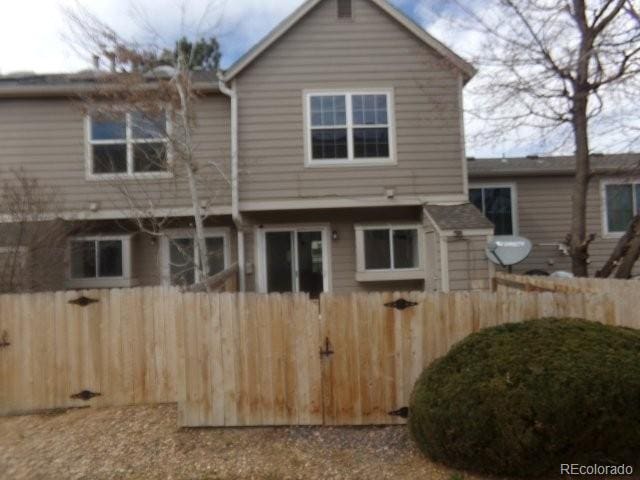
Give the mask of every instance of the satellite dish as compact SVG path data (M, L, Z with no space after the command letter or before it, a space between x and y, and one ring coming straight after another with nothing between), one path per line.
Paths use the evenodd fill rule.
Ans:
M487 244L486 252L487 258L492 262L503 267L510 267L524 261L530 254L533 248L531 241L523 237L513 236L497 236Z

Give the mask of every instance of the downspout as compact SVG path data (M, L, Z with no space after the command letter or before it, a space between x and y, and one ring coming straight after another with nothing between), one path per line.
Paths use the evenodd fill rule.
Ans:
M221 92L230 98L231 104L231 190L232 212L232 218L237 230L238 269L239 283L239 291L243 293L246 289L245 268L245 248L243 222L239 207L238 161L238 98L234 81L230 89L218 74L218 85Z

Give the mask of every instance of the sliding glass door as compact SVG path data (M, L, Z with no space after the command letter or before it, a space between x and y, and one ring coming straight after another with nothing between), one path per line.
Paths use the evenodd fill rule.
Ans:
M307 293L313 298L318 298L320 294L328 289L326 241L327 234L325 229L304 228L300 229L265 230L263 236L263 247L264 257L263 261L264 273L263 291L270 293L275 292L302 292Z

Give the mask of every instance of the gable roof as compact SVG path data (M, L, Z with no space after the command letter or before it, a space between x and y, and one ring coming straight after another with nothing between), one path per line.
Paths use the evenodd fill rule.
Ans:
M233 79L278 40L283 36L315 7L324 0L307 0L289 16L273 29L270 33L225 71L223 80L228 81ZM376 5L413 34L424 43L436 51L462 72L466 83L475 75L476 69L470 64L442 43L429 34L420 26L385 0L367 0Z
M445 231L458 230L489 230L493 231L494 226L475 206L470 203L455 205L425 205L424 209L429 215L433 221L440 229Z
M467 162L469 177L474 178L486 177L571 175L575 173L575 156L551 156L546 157L495 158L485 159L471 159ZM640 154L635 153L627 154L591 154L591 161L592 172L599 174L620 174L631 173L637 175L640 170Z

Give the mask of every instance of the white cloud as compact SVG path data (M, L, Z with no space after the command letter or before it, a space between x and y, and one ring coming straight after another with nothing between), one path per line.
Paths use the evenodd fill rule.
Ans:
M228 63L256 42L288 14L301 4L302 0L157 0L79 0L79 2L126 37L149 38L147 29L138 21L136 11L142 11L155 31L162 32L163 41L171 43L181 33L191 34L195 31L206 33L216 33L223 44L224 63ZM63 38L66 28L62 7L75 5L75 0L22 0L3 3L3 11L0 17L0 72L29 71L44 72L74 71L87 67L87 62L74 51ZM198 25L200 18L210 3L211 7L202 25ZM182 14L181 5L186 5L186 15Z

